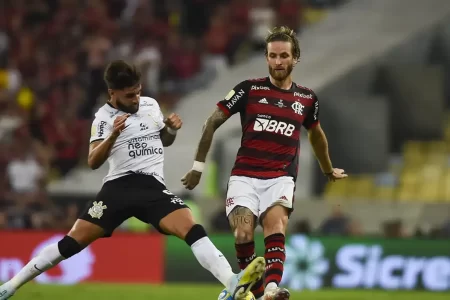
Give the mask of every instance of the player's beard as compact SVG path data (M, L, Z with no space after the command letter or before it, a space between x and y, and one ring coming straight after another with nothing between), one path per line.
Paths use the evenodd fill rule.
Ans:
M282 70L276 70L270 66L269 67L269 73L273 79L274 79L277 81L284 81L291 73L293 69L293 64L289 64L286 69Z
M120 110L126 113L133 114L137 112L139 108L139 102L136 106L134 105L124 105L121 101L117 101L116 104L119 110Z

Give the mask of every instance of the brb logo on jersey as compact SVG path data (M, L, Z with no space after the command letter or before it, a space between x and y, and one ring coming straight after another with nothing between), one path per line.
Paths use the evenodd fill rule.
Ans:
M254 125L254 131L261 131L272 132L280 134L287 136L292 136L293 133L295 129L294 125L272 119L260 118L256 118Z

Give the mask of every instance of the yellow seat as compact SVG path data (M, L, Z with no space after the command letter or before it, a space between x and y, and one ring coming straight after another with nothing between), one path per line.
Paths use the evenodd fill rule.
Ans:
M409 169L404 169L399 179L401 185L403 185L410 186L410 185L414 186L419 180L419 169L413 168Z
M324 198L329 200L332 199L341 198L345 197L346 193L346 188L348 183L346 179L341 181L333 182L328 182L325 187L324 194L323 193Z
M309 7L307 8L306 8L303 14L303 18L306 23L308 24L312 24L317 23L321 21L326 17L328 13L326 10L322 9L318 9L310 7Z
M373 194L374 198L375 198L381 201L389 201L395 199L396 189L395 187L376 187Z
M351 184L347 190L347 192L346 196L351 199L369 199L373 198L374 194L374 177L371 175L355 175L357 176L352 176L352 182L346 184Z
M448 142L450 142L450 126L446 128L444 132L445 136L445 140Z
M443 141L436 141L426 142L424 145L426 152L430 154L433 153L446 153L447 147L445 141L441 140Z
M416 196L416 190L417 192L416 186L417 188L416 184L401 184L398 189L396 193L396 199L400 201L411 201L415 200Z
M419 173L421 178L419 178L418 182L420 183L422 182L433 183L440 180L444 172L442 165L433 164L429 164L424 166L421 172Z
M440 201L439 194L439 189L440 185L436 181L434 182L428 182L420 185L417 190L417 194L414 200L426 202L435 202Z
M442 178L441 183L441 187L440 187L442 199L444 201L449 201L450 203L450 171L448 168L446 172L446 173Z

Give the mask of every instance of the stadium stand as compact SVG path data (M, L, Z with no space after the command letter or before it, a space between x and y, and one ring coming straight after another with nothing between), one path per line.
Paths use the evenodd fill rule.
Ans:
M185 121L184 134L179 135L176 149L168 149L166 172L168 184L177 193L182 170L190 169L191 159L201 126L217 100L237 83L236 78L258 77L266 72L261 53L261 39L269 27L282 23L295 27L301 36L303 60L294 73L299 82L316 90L322 102L323 126L328 133L335 163L348 169L352 175L347 181L328 186L318 172L309 147L303 144L295 214L291 226L291 231L329 232L330 224L340 224L339 234L412 235L420 231L443 236L450 217L448 206L450 199L450 149L449 90L444 80L448 81L450 44L449 19L445 4L429 6L422 1L325 1L245 1L241 0L217 1L192 0L186 1L162 1L163 5L154 5L156 1L54 1L34 1L32 5L17 0L4 2L5 17L0 22L0 228L69 229L84 201L96 193L107 166L92 173L85 165L88 135L93 111L106 100L101 71L109 59L122 58L132 60L142 68L145 75L145 94L156 97L165 111L177 110ZM224 185L239 142L238 122L228 122L218 133L207 178L188 198L196 213L209 223L209 229L228 230L222 210ZM144 231L149 230L133 220L123 226L124 230ZM408 15L397 14L408 6ZM318 201L301 201L310 198Z
M194 91L207 86L218 74L248 57L258 46L267 29L283 20L299 30L304 26L318 21L328 8L336 6L340 1L310 1L306 3L292 0L276 1L206 1L200 0L178 1L75 1L71 0L57 1L38 0L31 2L15 1L1 1L0 36L0 185L1 227L26 228L66 228L76 217L78 203L61 207L52 202L53 194L48 192L48 185L60 182L85 167L89 128L95 109L105 101L106 96L101 74L108 60L120 58L133 61L141 68L144 75L144 94L157 98L163 110L168 112L183 97ZM88 188L84 193L92 195Z

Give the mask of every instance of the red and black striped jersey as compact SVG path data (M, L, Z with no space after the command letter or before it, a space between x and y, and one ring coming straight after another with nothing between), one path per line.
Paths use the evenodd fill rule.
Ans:
M297 176L300 150L300 131L302 126L309 129L319 124L319 107L318 98L312 90L293 83L291 89L287 90L280 89L271 83L269 77L247 80L240 83L221 101L216 104L228 116L240 113L242 129L242 135L241 144L231 175L266 179L284 176L292 176L295 180Z

